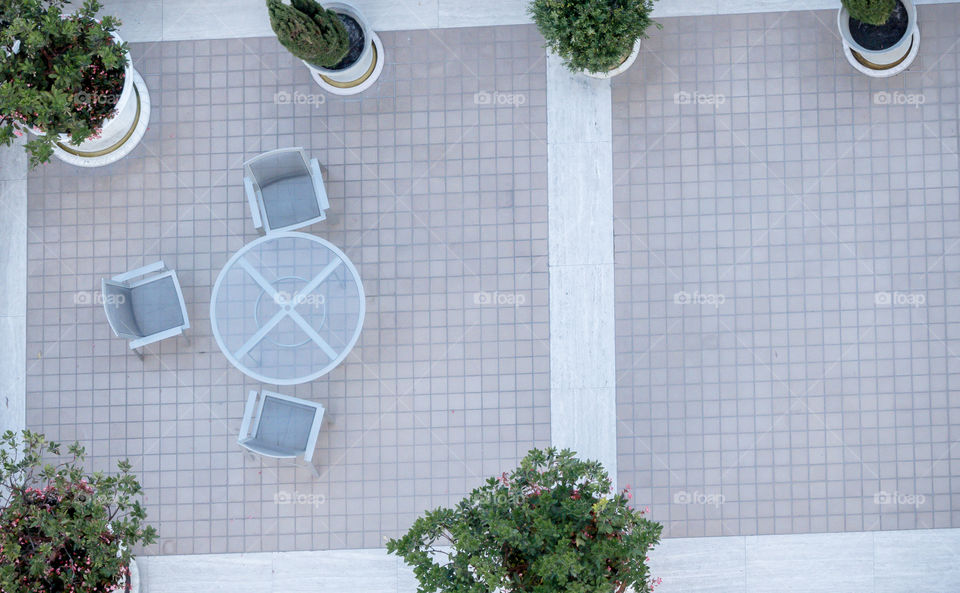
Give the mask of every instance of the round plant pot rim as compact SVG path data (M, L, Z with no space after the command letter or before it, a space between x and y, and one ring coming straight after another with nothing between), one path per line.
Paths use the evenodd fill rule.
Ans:
M838 27L844 42L846 43L855 51L866 56L879 56L895 50L910 42L917 27L916 18L916 6L909 0L899 0L904 6L907 12L908 24L907 28L903 35L898 42L887 48L879 50L873 50L865 48L854 40L849 27L850 16L845 6L841 4L838 14Z
M363 32L364 38L364 47L361 53L355 61L339 69L332 69L321 66L302 60L308 67L324 75L333 75L344 72L356 64L366 59L371 51L373 51L373 42L370 30L363 15L358 8L351 4L340 2L328 2L323 5L326 9L349 16L355 20L360 26Z
M324 90L334 95L347 96L360 93L372 87L378 80L384 68L385 58L384 45L375 31L371 31L373 50L370 57L370 66L364 72L348 82L342 82L318 70L308 63L304 62L314 82Z
M912 45L908 53L897 63L891 67L878 69L867 65L863 63L864 57L859 55L847 42L842 43L843 48L843 52L849 64L857 71L871 78L886 78L898 75L911 66L919 52L920 38L920 28L916 27L911 35L912 39Z
M635 61L639 53L641 45L642 38L638 37L634 43L631 51L628 55L617 67L605 72L592 72L584 70L580 71L587 76L598 79L607 79L618 75L630 68Z
M111 146L93 151L89 151L59 142L54 145L54 156L60 160L72 165L82 167L97 167L107 165L118 161L133 151L144 137L150 120L151 106L149 92L144 80L135 69L131 69L134 87L133 97L128 101L127 110L135 109L131 126L118 141Z

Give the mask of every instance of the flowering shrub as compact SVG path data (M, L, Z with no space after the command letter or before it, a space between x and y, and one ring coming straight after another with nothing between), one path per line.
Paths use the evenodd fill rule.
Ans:
M548 48L562 58L571 70L603 73L617 67L628 57L637 39L647 37L646 30L652 23L658 25L650 17L654 0L533 0L527 9L544 38Z
M126 461L120 462L118 475L87 474L82 470L83 450L78 444L70 445L65 461L58 464L44 463L43 456L62 454L60 445L48 441L41 435L26 431L19 436L9 430L0 439L0 589L1 593L105 593L118 590L122 577L127 576L133 545L153 543L155 536L154 528L143 524L146 514L137 498L140 488Z
M571 593L622 593L628 589L637 593L649 593L657 581L650 577L646 553L658 542L662 526L630 506L630 489L613 494L611 480L598 462L577 460L571 451L532 450L512 473L489 479L452 509L439 508L418 519L403 537L387 542L387 550L402 557L414 570L420 584L419 592L480 593L506 592Z
M111 117L124 85L126 45L116 43L111 34L121 23L108 15L97 21L96 14L102 6L97 0L86 0L75 14L65 16L62 12L65 0L0 0L0 142L6 145L32 127L46 133L26 143L32 165L48 161L60 134L69 135L74 145L99 134L105 120Z

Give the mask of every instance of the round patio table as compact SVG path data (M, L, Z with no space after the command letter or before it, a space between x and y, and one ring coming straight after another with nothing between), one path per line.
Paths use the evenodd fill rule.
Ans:
M282 232L268 235L248 243L229 259L216 280L211 297L211 321L213 334L218 345L231 364L252 378L268 384L289 385L311 381L331 371L347 356L359 337L365 313L364 291L357 269L341 250L324 239L299 232Z

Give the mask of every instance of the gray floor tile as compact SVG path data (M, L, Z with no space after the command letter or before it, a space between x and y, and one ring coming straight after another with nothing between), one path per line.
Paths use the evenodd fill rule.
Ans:
M841 54L831 11L668 19L644 46L637 64L613 83L619 483L636 485L637 497L665 527L665 536L733 535L960 527L960 507L946 485L957 476L956 452L949 449L959 415L955 397L960 347L954 322L960 303L953 295L960 282L957 108L958 46L949 25L960 17L955 4L920 9L923 49L917 62L902 76L874 81L853 72Z
M452 504L488 476L512 468L529 448L550 443L546 208L545 71L541 41L532 26L383 33L390 60L378 85L356 98L324 96L303 67L272 38L132 44L132 52L153 96L153 117L145 139L128 158L100 170L79 170L55 162L32 171L29 181L27 392L29 426L56 439L79 439L88 449L93 467L106 470L117 457L129 457L143 482L150 519L159 528L159 542L147 553L174 554L378 547L427 509ZM227 364L210 335L209 298L215 277L230 255L256 236L243 194L240 164L252 155L281 146L302 146L326 167L331 219L308 230L343 248L359 269L367 294L367 318L358 345L340 367L314 383L277 391L322 402L327 411L315 459L324 476L316 481L307 470L246 455L235 443L247 391L260 386ZM108 328L97 294L100 279L160 258L178 273L190 313L192 345L175 339L151 346L142 364Z

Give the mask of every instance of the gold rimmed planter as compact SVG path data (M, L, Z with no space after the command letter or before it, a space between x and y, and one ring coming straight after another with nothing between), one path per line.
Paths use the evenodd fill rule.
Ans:
M340 95L350 95L359 93L371 87L377 80L382 72L385 61L385 55L383 45L378 35L368 25L365 19L356 7L346 3L332 2L323 4L326 8L350 17L362 27L364 38L364 49L355 62L343 68L335 69L322 68L304 61L316 83L329 93Z
M108 165L119 160L131 152L144 136L149 122L150 110L150 96L144 80L134 68L128 51L126 58L126 63L123 88L117 100L114 114L105 121L98 137L85 140L78 145L72 143L69 135L60 135L52 150L55 157L69 164L82 167L95 167ZM112 34L118 44L123 41L117 35ZM34 133L42 133L35 129Z
M639 54L641 43L641 38L638 38L634 43L631 51L617 67L605 72L596 73L583 70L583 74L593 78L602 79L607 79L618 75L630 68L637 58Z
M841 35L845 57L856 70L870 77L883 78L894 76L906 70L914 61L919 51L920 41L920 33L917 23L916 8L910 0L899 0L906 11L908 22L907 28L900 40L890 47L880 50L872 50L863 46L855 40L850 28L850 16L846 8L842 6L838 13L838 27Z

